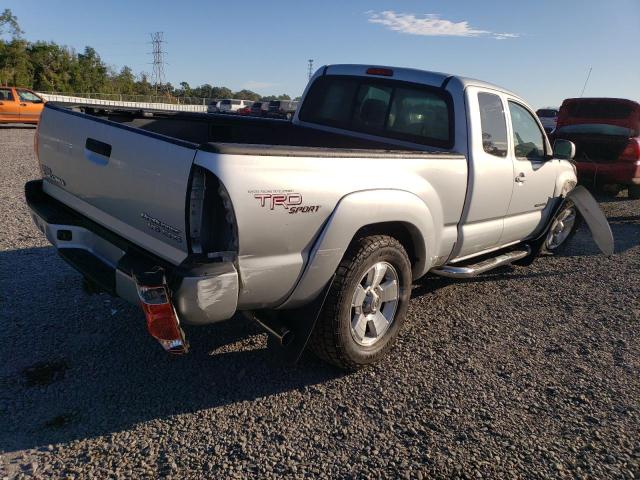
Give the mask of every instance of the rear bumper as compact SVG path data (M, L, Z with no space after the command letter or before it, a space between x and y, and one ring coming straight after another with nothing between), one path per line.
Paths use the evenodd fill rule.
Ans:
M134 277L135 272L144 271L159 265L165 270L174 305L182 322L194 324L207 324L227 319L233 316L237 307L239 285L237 272L234 263L230 261L201 264L174 266L157 257L71 209L45 193L42 188L42 180L28 182L25 186L25 197L32 214L33 221L57 250L61 257L93 283L108 292L136 305L140 304Z
M640 164L632 162L610 162L606 163L590 162L576 162L577 171L579 179L584 182L592 181L595 178L598 183L603 183L622 184L626 185L633 184L640 184Z

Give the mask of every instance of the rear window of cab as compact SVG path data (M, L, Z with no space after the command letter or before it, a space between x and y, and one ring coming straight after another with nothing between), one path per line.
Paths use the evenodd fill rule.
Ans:
M329 75L318 78L311 87L302 105L299 117L302 121L416 143L442 148L451 148L453 144L453 117L451 96L442 89L394 80L359 77Z

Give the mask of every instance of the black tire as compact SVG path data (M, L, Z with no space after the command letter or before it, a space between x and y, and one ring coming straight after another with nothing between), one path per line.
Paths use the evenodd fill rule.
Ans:
M631 199L640 199L640 185L629 185L628 188L628 197Z
M404 322L411 292L411 266L407 253L399 241L392 237L384 235L376 235L361 238L353 242L337 269L336 276L328 294L310 341L310 348L320 358L340 368L347 370L356 370L379 361L391 348ZM394 268L398 278L398 301L392 321L386 330L373 345L364 346L356 342L351 332L352 312L352 301L355 291L366 272L379 262L386 262Z
M569 201L557 212L552 221L552 227L555 219L559 217L562 213L562 212L568 208L573 208L575 216L575 221L567 237L563 240L561 244L554 248L549 248L549 240L548 235L543 245L543 251L548 254L562 254L567 248L567 246L579 228L582 222L582 218L579 212L573 203Z

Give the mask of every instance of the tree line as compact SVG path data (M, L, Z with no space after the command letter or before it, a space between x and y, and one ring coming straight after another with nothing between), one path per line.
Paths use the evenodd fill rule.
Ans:
M176 87L171 84L153 85L146 73L135 74L130 67L124 66L119 71L104 62L96 50L88 45L81 54L71 48L51 42L40 41L30 42L24 39L17 19L8 8L0 14L0 85L21 86L44 92L79 93L97 93L131 95L151 95L160 94L167 97L234 98L248 100L290 100L289 96L285 94L265 97L255 92L245 89L235 92L228 88L204 84L193 88L186 82L182 82Z

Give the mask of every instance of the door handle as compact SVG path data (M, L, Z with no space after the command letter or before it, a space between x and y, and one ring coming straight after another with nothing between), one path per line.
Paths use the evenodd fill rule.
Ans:
M4 102L0 101L0 105L4 105Z
M25 103L20 103L20 106L27 106L27 104Z
M103 166L107 165L109 161L111 153L111 145L97 140L92 138L87 138L85 145L85 157L90 161L98 165Z
M515 178L515 182L518 183L523 183L526 181L526 177L524 173L522 172Z

